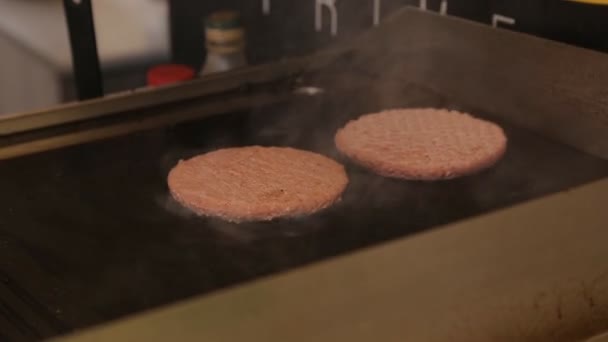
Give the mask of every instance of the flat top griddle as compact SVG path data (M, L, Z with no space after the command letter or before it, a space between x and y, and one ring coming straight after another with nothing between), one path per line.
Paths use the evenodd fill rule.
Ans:
M314 96L296 95L285 100L285 89L276 89L278 101L271 105L252 105L240 111L152 129L124 136L32 155L0 161L0 340L34 340L97 324L199 294L203 294L341 254L503 208L608 176L608 162L510 123L518 122L556 134L576 142L585 142L589 151L600 151L603 144L592 139L603 130L603 102L589 100L604 87L602 69L580 75L594 75L594 84L568 68L559 74L571 56L587 61L580 68L602 65L603 56L568 49L458 21L407 11L368 35L360 45L364 48L340 55L332 63L275 85L318 86L325 91ZM236 224L194 216L171 199L165 182L168 171L180 160L218 148L253 144L287 146L311 150L333 157L345 164L351 181L340 203L314 216L269 222ZM334 132L349 120L368 112L397 107L437 107L459 109L496 122L504 127L510 143L504 159L493 168L473 176L442 182L412 182L382 178L354 165L337 153L333 143ZM138 112L189 113L209 101L230 102L231 94L164 104ZM85 130L97 124L139 120L136 112L57 127L55 131ZM0 148L40 133L35 132L0 138ZM573 117L570 112L597 115L580 119L565 129L563 122ZM554 58L539 66L534 60L540 50ZM497 61L503 61L504 68L495 68ZM71 108L72 114L78 114L80 107ZM518 51L517 59L507 52Z
M302 265L539 197L607 176L608 162L595 158L512 125L416 84L390 83L391 101L372 101L380 96L363 83L349 82L347 87L327 90L320 95L295 98L289 101L116 138L0 162L0 244L1 298L16 298L0 316L4 331L13 331L33 339L44 337L102 322ZM277 220L272 222L232 224L217 219L197 217L179 206L169 195L166 183L167 172L181 159L221 147L253 144L291 146L323 153L346 164L350 182L341 202L327 210L309 217ZM398 106L409 107L440 107L464 110L500 123L509 137L509 148L503 160L494 168L470 177L442 182L418 182L394 180L377 176L352 164L338 154L333 144L334 131L349 120L367 112Z

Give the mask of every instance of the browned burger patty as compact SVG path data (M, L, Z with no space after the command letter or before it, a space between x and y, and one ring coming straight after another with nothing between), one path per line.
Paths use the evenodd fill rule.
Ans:
M432 180L449 179L471 174L494 165L506 152L507 139L502 129L496 124L476 118L462 112L438 109L396 109L365 115L348 123L336 133L335 140L338 149L357 163L383 176L415 180Z
M221 149L180 162L171 170L168 176L169 189L176 200L199 215L216 216L232 222L269 220L279 217L289 217L310 214L327 207L339 199L347 184L348 180L344 167L331 159L315 153L289 148L251 146L251 147Z

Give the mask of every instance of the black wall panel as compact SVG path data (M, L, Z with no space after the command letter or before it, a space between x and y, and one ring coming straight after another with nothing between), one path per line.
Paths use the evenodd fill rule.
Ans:
M202 20L208 13L220 9L236 9L242 13L248 33L248 45L247 52L251 63L257 63L274 60L286 56L305 54L338 40L347 38L371 27L373 23L373 0L335 0L338 16L338 32L336 36L332 36L329 31L329 12L324 7L323 14L323 31L317 32L314 27L315 0L271 0L271 11L269 15L262 14L262 0L170 0L171 24L173 56L175 61L190 64L198 67L202 64L205 56ZM448 14L462 17L491 25L494 13L515 19L515 24L498 24L502 27L598 50L608 51L608 6L587 5L563 0L447 0ZM419 0L381 0L381 17L385 17L399 8L406 5L420 6ZM427 0L427 10L438 11L442 0Z

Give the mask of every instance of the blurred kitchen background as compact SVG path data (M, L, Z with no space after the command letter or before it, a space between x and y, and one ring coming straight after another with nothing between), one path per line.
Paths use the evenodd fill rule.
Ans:
M250 64L265 63L289 56L305 54L370 28L402 6L411 5L439 13L463 17L485 24L529 33L564 42L602 51L608 50L608 11L605 7L560 0L294 0L93 0L94 20L106 94L146 86L146 72L152 66L169 62L189 65L198 72L205 60L203 18L210 13L222 9L235 9L242 14L248 42L246 52ZM35 110L74 100L75 94L70 47L62 0L0 0L0 114Z

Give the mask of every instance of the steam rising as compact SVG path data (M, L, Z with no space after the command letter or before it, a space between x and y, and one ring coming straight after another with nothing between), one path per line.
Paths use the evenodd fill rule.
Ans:
M346 55L349 63L339 63L329 67L322 73L306 75L301 82L302 86L323 88L324 92L296 96L289 102L228 115L198 124L189 124L175 135L174 149L168 151L162 161L162 168L166 174L179 160L222 147L253 145L289 146L321 153L346 165L349 178L349 185L340 202L321 212L308 217L261 222L235 224L216 219L198 217L182 207L167 194L156 200L163 209L187 221L190 228L210 230L225 243L248 244L269 239L283 238L287 239L321 235L332 236L340 231L349 230L355 245L367 243L379 228L383 239L411 233L464 218L564 188L564 178L546 176L555 173L556 164L561 165L562 156L576 158L577 152L549 142L528 132L517 129L476 109L460 105L430 89L417 84L406 77L389 77L388 73L408 71L398 66L387 66L387 72L379 75L367 74L358 69L358 63L371 61L364 56L355 57ZM333 139L336 131L349 121L367 113L393 108L430 107L456 109L497 122L504 128L509 139L509 147L504 159L493 168L472 176L453 180L430 183L395 180L377 176L352 164L336 150ZM584 173L571 178L571 183L576 184L590 176ZM535 165L537 172L530 172L530 165Z

